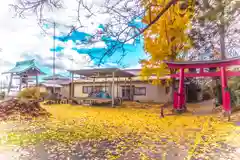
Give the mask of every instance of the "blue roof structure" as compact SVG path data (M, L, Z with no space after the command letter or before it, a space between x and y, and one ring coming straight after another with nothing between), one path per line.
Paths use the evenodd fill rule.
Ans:
M59 74L55 74L55 76L52 75L47 77L44 77L43 80L70 80L70 78L63 76Z
M19 74L32 70L33 72L33 70L39 74L44 75L46 74L43 72L37 67L34 59L31 60L22 61L16 62L16 63L15 67L8 71L9 72L3 72L6 73L14 73Z

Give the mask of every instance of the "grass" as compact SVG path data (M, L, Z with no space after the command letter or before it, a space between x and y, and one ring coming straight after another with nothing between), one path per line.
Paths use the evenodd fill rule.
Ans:
M210 152L214 152L215 148L222 148L222 143L228 143L235 147L240 147L239 141L240 139L240 129L231 123L224 122L214 115L204 116L194 116L190 114L174 116L167 116L164 118L160 118L160 111L158 107L153 107L146 109L139 109L130 107L122 108L90 107L63 105L53 105L49 106L43 106L53 115L48 119L43 119L39 118L29 121L25 121L20 125L11 130L5 131L1 131L1 143L4 145L10 144L26 146L31 144L35 144L50 141L58 142L70 145L76 142L92 142L90 146L98 150L102 147L109 149L104 151L109 159L115 159L119 157L124 153L131 150L141 148L141 157L149 157L160 148L161 148L161 155L165 155L172 149L168 146L174 143L177 147L182 146L186 147L189 157L200 155L210 155ZM152 151L150 155L144 153L144 150ZM103 146L100 145L104 142Z

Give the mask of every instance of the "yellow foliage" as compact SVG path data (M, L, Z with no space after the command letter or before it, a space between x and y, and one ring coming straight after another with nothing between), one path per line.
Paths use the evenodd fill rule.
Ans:
M118 155L112 155L110 148L103 148L105 149L109 149L108 154L109 154L108 159L117 159L121 154L131 150L141 148L144 150L149 150L152 152L158 149L161 149L163 156L169 154L164 152L170 143L175 143L175 147L182 146L188 147L189 153L189 158L196 157L202 154L206 156L211 151L215 152L216 148L220 149L221 148L220 144L223 142L227 143L231 142L231 145L240 146L239 141L240 137L238 128L231 123L223 122L213 115L205 116L195 116L187 114L184 116L167 116L164 118L159 118L159 108L147 109L135 109L130 106L127 108L100 108L76 106L64 105L52 105L50 106L44 106L53 116L49 119L45 120L37 119L27 125L28 131L24 130L24 132L14 131L8 134L7 141L1 143L18 143L30 143L48 140L64 142L70 144L77 141L86 140L94 141L96 145L102 140L115 141L120 140L117 144L117 151ZM142 152L141 157L143 159L148 159L146 154ZM45 128L40 134L34 131L40 129Z
M20 98L29 99L39 99L40 97L40 89L37 87L29 87L31 88L27 88L23 89L20 93L19 91L18 97Z
M187 50L191 48L191 42L186 32L190 29L190 21L192 16L193 10L193 5L191 0L187 1L189 5L186 9L182 9L180 2L174 5L167 10L161 17L157 22L150 26L150 27L144 34L144 43L145 51L150 55L150 59L142 61L142 68L143 75L148 76L153 74L157 75L158 78L162 76L170 73L166 65L163 61L166 60L171 61L180 60L178 56L180 52L181 53L186 53ZM149 25L152 21L158 14L166 5L170 0L143 0L142 5L146 8L152 5L145 16L143 22Z

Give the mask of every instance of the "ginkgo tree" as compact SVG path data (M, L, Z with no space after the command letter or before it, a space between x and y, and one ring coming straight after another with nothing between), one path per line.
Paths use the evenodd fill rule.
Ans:
M167 74L173 74L178 71L174 69L168 69L163 60L174 61L181 60L183 55L191 48L191 41L189 37L187 32L191 29L191 20L193 13L193 3L191 1L178 1L165 12L160 19L147 30L144 34L144 45L146 53L150 56L148 60L141 60L142 68L142 75L145 77L149 77L153 75L157 76L157 80L154 80L153 83L157 84L161 82L161 77ZM143 19L143 23L149 24L156 14L161 11L170 0L152 0L149 7L149 1L143 0L143 6L149 8L147 13ZM172 82L172 90L175 86L175 81L173 78L172 81L168 81L164 84L171 84L168 82Z

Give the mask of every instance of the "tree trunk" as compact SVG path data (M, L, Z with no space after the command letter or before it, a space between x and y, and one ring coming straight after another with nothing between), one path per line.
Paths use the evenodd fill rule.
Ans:
M224 8L223 8L221 17L220 18L220 23L219 30L220 40L221 56L221 60L227 59L226 58L226 54L224 53L226 53L225 38L225 28L224 13ZM230 114L232 113L228 112L224 112L224 115L228 116L228 120L230 121ZM224 89L225 91L225 88ZM223 100L223 97L222 98Z
M219 27L220 43L221 60L224 60L226 58L225 53L225 31L224 22L222 18L220 21L221 23ZM216 98L215 96L216 102L215 101L216 105L222 105L222 95L220 89L219 91L219 86L221 86L220 81L220 77L213 77L213 79L215 82L215 86L217 89L215 94Z
M220 38L220 42L221 54L221 60L222 60L226 59L225 50L225 31L224 22L221 22L219 29Z

